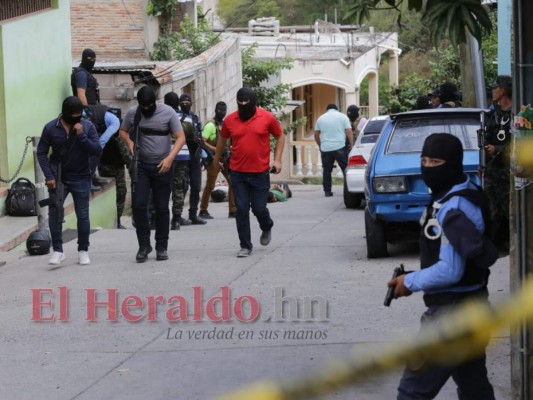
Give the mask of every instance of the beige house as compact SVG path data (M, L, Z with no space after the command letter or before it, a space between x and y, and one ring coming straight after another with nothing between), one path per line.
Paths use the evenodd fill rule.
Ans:
M314 27L280 27L276 20L269 19L262 19L250 22L247 32L240 32L241 46L257 45L255 58L265 60L288 57L294 60L293 69L282 71L280 76L272 78L269 84L286 83L292 86L291 97L293 103L302 105L294 109L292 119L307 118L307 123L291 135L286 153L287 161L291 168L287 172L291 177L314 176L321 176L322 170L320 155L313 136L315 123L319 116L325 112L328 104L335 103L343 113L350 104L361 106L359 90L363 81L367 80L369 89L369 103L362 108L369 117L379 115L378 72L382 55L387 52L389 64L389 85L393 87L398 85L399 70L398 65L398 57L401 53L397 41L397 33L383 32L375 32L373 28L362 29L354 26L341 26L326 22L317 21ZM342 177L340 169L337 174Z

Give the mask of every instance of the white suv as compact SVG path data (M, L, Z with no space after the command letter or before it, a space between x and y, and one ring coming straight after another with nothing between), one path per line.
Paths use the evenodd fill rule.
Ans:
M389 117L388 115L383 115L370 118L360 132L348 156L348 162L345 174L344 197L344 201L346 208L357 208L361 206L361 203L364 198L364 179L365 169L373 147L377 140L382 129Z

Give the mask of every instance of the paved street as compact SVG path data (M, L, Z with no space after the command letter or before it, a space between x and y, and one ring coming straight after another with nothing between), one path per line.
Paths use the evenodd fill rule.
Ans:
M272 242L265 248L259 244L260 229L252 216L253 256L237 260L235 253L239 248L234 219L227 219L227 203L212 204L209 210L215 218L205 226L189 226L171 232L168 261L155 261L155 251L145 264L134 262L137 246L134 230L101 230L91 235L91 266L78 266L75 240L65 245L67 259L62 266L53 268L47 264L49 256L28 257L21 253L8 253L3 257L7 262L0 270L0 399L77 399L84 400L209 399L260 379L296 377L321 369L328 360L354 352L358 356L415 333L423 306L420 293L394 302L389 309L382 305L388 280L394 267L403 262L409 270L418 266L416 247L395 246L389 259L366 260L363 210L346 210L342 201L342 187L335 187L333 197L325 198L320 186L290 186L295 196L286 203L269 205L275 223ZM501 332L494 338L488 357L489 373L499 399L510 399L510 366L508 332ZM329 395L327 399L383 400L395 398L395 391L401 371L391 371L388 375L375 377L356 387ZM504 258L493 267L490 288L493 303L505 299L509 293L508 258ZM32 289L54 289L53 312L45 304L33 315L44 319L54 313L56 322L32 322ZM287 304L299 302L307 323L285 314L286 321L273 321L281 318L274 299L282 294ZM95 289L97 301L104 302L110 293L116 293L117 304L99 307L92 322L85 320L91 308L87 289ZM230 321L214 323L209 320L225 316L219 304L212 309L210 297L224 295L228 291ZM145 307L137 308L120 303L129 295L140 297ZM440 400L456 399L454 384L449 383L439 396ZM315 307L311 314L304 297L314 298ZM255 313L259 315L256 322L240 322ZM323 318L324 304L327 309L327 321L315 321ZM47 303L48 295L43 291L40 302ZM182 296L169 305L166 301L173 296ZM143 321L131 322L135 315L143 316ZM68 294L61 297L59 287L64 287ZM175 316L189 321L170 321ZM248 305L260 304L260 310ZM105 320L116 315L117 321Z

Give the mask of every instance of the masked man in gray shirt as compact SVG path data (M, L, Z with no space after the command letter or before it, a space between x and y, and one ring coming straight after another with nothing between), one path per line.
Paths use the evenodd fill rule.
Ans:
M155 238L156 260L168 260L167 249L168 245L170 216L169 203L173 174L172 166L175 157L185 142L185 136L179 118L172 108L164 104L157 103L155 93L149 86L145 86L139 90L137 97L139 105L130 108L126 114L119 133L121 138L131 151L133 159L132 171L132 207L139 247L136 257L137 262L141 263L146 261L149 253L153 250L150 241L150 230L148 216L148 205L151 190L155 212ZM171 140L171 134L176 138L173 146Z

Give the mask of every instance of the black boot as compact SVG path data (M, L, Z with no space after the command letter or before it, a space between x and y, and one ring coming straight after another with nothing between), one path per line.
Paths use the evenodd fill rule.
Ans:
M196 215L189 215L189 219L193 225L204 225L208 222L203 219L199 217Z
M126 226L125 228L122 224L121 226L120 218L118 218L117 221L117 229L126 229Z
M181 226L187 226L192 224L191 220L182 218L181 216L182 215L178 216L178 221Z
M148 254L152 252L153 249L152 248L149 244L148 246L140 246L140 247L136 255L136 261L139 263L144 263L146 260L147 262Z
M179 216L174 215L172 218L170 228L172 230L180 230L180 223L178 217Z

